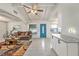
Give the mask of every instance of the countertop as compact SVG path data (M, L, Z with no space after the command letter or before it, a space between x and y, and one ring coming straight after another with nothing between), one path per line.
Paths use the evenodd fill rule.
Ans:
M53 36L59 39L59 40L63 41L67 43L79 43L79 39L77 38L65 35L57 34L52 34L52 36Z

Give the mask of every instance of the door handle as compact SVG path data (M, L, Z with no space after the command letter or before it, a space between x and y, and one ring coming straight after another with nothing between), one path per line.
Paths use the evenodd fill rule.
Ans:
M58 40L58 44L60 44L61 43L59 39Z

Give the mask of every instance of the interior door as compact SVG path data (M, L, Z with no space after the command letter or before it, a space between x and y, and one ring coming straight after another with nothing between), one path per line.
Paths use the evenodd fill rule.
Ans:
M46 24L40 24L40 38L46 38Z

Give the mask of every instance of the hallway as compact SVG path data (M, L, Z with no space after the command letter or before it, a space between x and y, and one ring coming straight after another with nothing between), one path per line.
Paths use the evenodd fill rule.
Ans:
M50 39L32 39L32 42L30 46L26 52L25 52L24 56L27 56L25 55L30 56L56 56L56 54L54 50L52 49L51 48L50 41L51 43Z
M55 55L62 56L79 56L79 4L75 4L74 2L74 4L70 3L65 4L64 2L64 4L60 3L13 3L15 4L11 3L3 3L1 4L0 5L0 46L1 56L15 56L13 55L18 56L57 56ZM8 52L1 54L1 53L6 51L7 50Z

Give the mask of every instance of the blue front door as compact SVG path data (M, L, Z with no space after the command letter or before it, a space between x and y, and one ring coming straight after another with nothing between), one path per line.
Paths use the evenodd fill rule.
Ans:
M46 24L40 24L40 38L46 38Z

